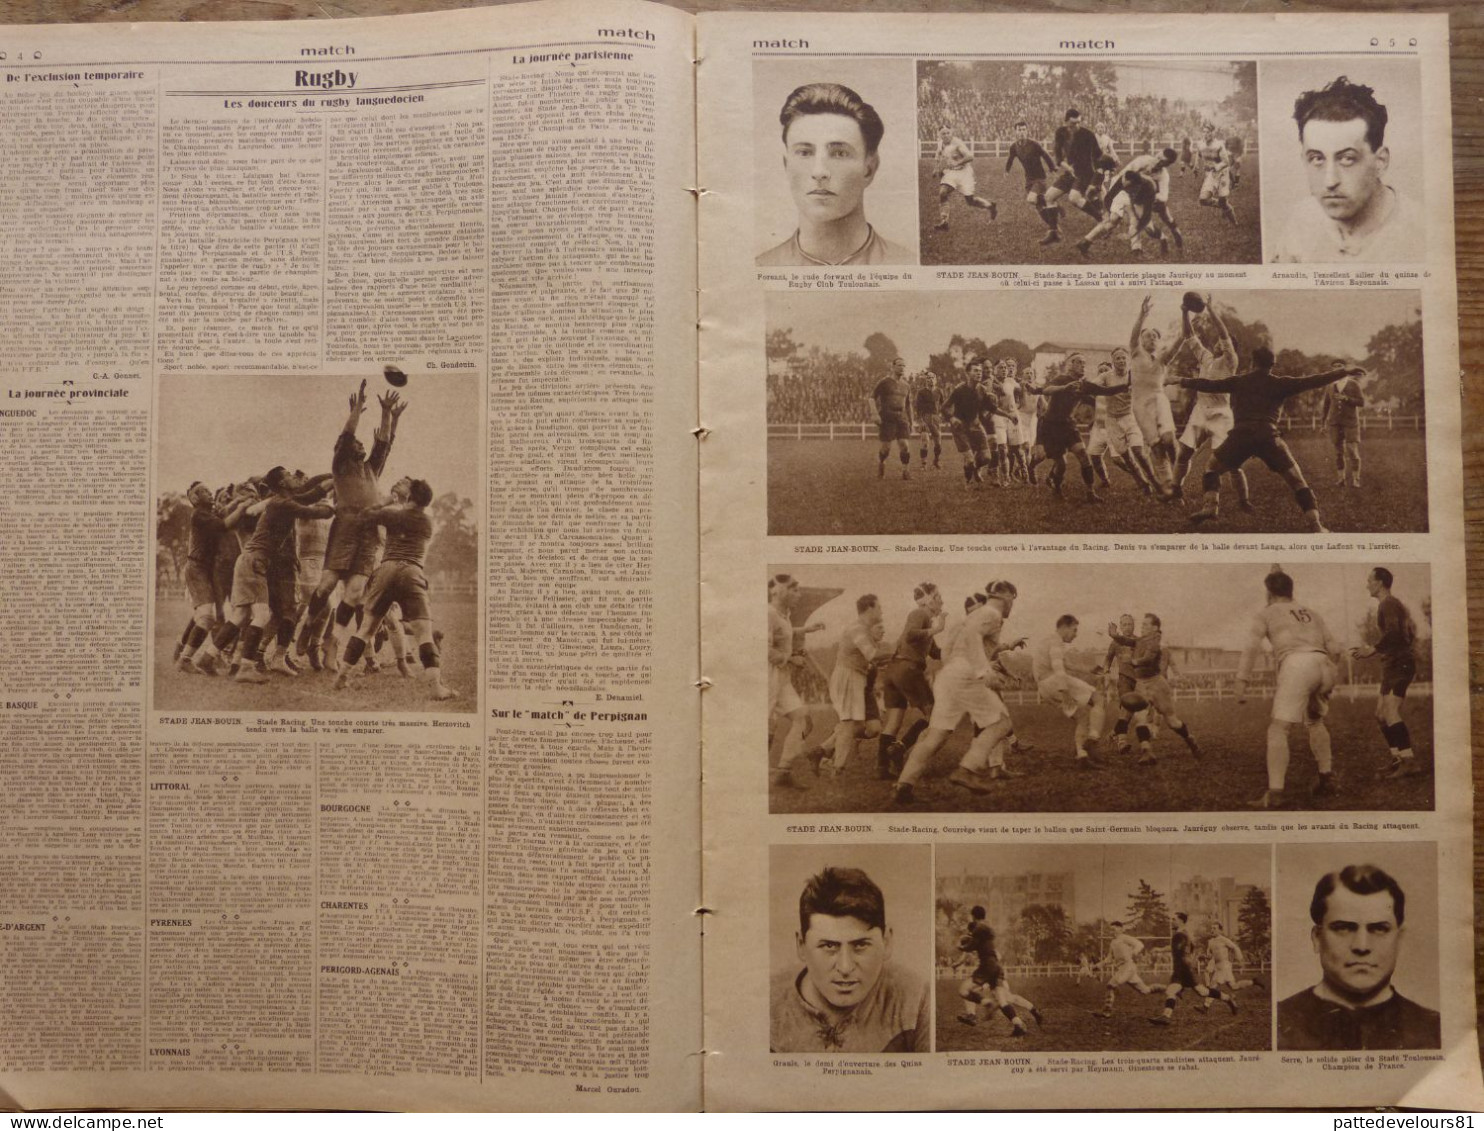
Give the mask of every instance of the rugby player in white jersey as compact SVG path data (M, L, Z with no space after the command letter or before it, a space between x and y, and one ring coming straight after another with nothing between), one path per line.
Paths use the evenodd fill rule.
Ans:
M1253 618L1236 679L1237 703L1245 703L1252 670L1266 643L1271 649L1276 669L1276 686L1267 737L1267 789L1250 807L1267 809L1285 807L1286 776L1290 760L1289 727L1303 722L1319 774L1309 794L1314 800L1335 793L1330 735L1324 721L1337 677L1338 644L1318 612L1294 600L1293 577L1276 568L1263 578L1268 602Z

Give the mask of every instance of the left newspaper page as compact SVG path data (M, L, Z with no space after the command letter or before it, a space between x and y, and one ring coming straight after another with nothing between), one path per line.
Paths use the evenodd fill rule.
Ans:
M0 318L10 346L0 375L0 777L9 801L0 822L0 1107L693 1108L699 1104L698 745L692 21L658 5L552 3L331 24L9 28L1 58Z

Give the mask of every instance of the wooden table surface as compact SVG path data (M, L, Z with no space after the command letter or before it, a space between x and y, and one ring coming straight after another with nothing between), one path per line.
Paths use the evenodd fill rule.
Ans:
M1106 13L1113 12L1345 12L1363 20L1363 12L1404 11L1449 13L1451 28L1452 94L1456 242L1463 400L1464 499L1468 563L1472 760L1476 779L1484 765L1484 546L1484 385L1480 380L1484 358L1484 3L1440 2L1388 3L1372 0L1210 0L1202 4L1175 0L1020 0L1012 4L968 0L714 0L668 0L685 10L874 11ZM488 6L475 0L0 0L0 23L333 19ZM1484 1017L1484 899L1475 897L1476 1007ZM1484 891L1484 823L1479 806L1474 807L1474 872L1476 893Z

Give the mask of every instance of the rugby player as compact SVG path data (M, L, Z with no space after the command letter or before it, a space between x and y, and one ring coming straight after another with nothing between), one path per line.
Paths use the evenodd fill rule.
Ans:
M1096 164L1102 154L1096 135L1080 124L1080 112L1073 107L1066 112L1063 125L1057 128L1054 140L1053 157L1057 175L1044 195L1047 208L1056 208L1060 198L1064 196L1076 207L1098 221L1102 218L1101 205L1087 195L1098 175ZM1060 241L1057 221L1049 221L1052 230L1040 241L1044 246Z
M1131 662L1135 679L1135 694L1146 701L1163 716L1172 731L1184 741L1190 754L1197 759L1202 755L1199 745L1177 713L1172 690L1166 674L1169 661L1168 652L1162 646L1162 622L1155 613L1146 613L1143 617L1140 636L1130 636L1120 632L1119 626L1109 622L1107 635L1116 643L1132 648ZM1156 761L1150 740L1141 737L1141 765Z
M1218 208L1226 219L1235 226L1238 222L1229 200L1232 185L1231 176L1231 156L1226 146L1217 135L1215 124L1208 122L1204 128L1199 154L1204 172L1204 176L1199 195L1200 206Z
M1048 178L1056 168L1056 163L1039 142L1030 138L1028 124L1022 120L1015 124L1016 140L1010 145L1004 171L1008 176L1017 160L1021 163L1024 176L1025 199L1036 211L1048 228L1048 235L1041 243L1053 243L1060 239L1058 230L1060 209L1047 202Z
M877 111L849 87L823 81L796 88L785 101L779 113L784 148L783 165L798 214L796 230L785 242L756 256L757 266L826 266L906 264L917 261L914 253L884 238L865 218L864 197L879 168L879 146L886 129Z
M1138 939L1126 933L1122 921L1115 921L1108 925L1114 930L1114 937L1110 940L1108 954L1103 962L1112 969L1105 986L1105 999L1101 1017L1111 1018L1118 988L1127 985L1143 996L1153 992L1153 988L1144 982L1138 969L1137 957L1144 949L1144 944Z
M361 512L382 502L378 482L394 442L397 423L409 403L394 390L378 397L382 418L375 432L369 457L355 434L366 405L366 380L361 380L358 392L349 397L349 415L334 443L331 467L336 503L320 580L309 602L309 615L297 641L296 653L306 655L310 642L322 633L336 583L344 583L342 601L334 616L334 623L343 631L363 604L366 583L374 567L383 541L378 527L361 521ZM336 654L337 641L332 632L330 655Z
M1022 776L1005 766L1005 756L1012 727L1008 710L997 691L1006 678L995 670L993 659L1002 649L999 638L1004 621L1009 617L1018 593L1010 581L993 580L983 593L984 601L967 614L963 622L951 629L942 649L943 663L934 683L934 705L928 728L912 747L894 790L893 804L907 804L914 799L914 787L929 762L967 713L977 731L949 781L973 792L988 792L986 781Z
M1276 686L1267 737L1267 791L1250 805L1254 808L1282 808L1285 803L1285 781L1290 758L1288 731L1293 724L1305 723L1318 774L1309 796L1315 799L1336 794L1330 735L1324 720L1337 678L1338 644L1318 612L1295 601L1293 577L1276 568L1264 577L1267 605L1252 619L1248 641L1236 675L1237 703L1245 703L1249 679L1265 642L1271 648L1276 670Z
M976 195L976 183L972 148L955 134L946 122L941 128L937 155L941 173L938 192L939 220L935 226L935 230L947 230L949 226L949 204L953 195L958 193L970 207L988 210L991 222L997 218L998 209L994 202Z
M1151 453L1151 465L1155 472L1156 487L1163 497L1172 497L1173 467L1176 459L1174 418L1169 398L1165 390L1166 368L1175 351L1175 344L1160 350L1160 330L1145 324L1153 306L1153 295L1146 295L1132 329L1129 342L1133 411L1146 445Z
M890 658L881 673L885 711L878 755L878 778L893 781L901 771L907 751L927 727L934 705L933 689L926 676L926 661L941 659L941 652L934 639L947 624L941 593L933 582L924 582L913 589L914 607L910 612ZM921 716L903 736L902 728L908 708L917 710Z
M1310 195L1296 204L1278 238L1272 261L1283 263L1345 262L1401 263L1422 261L1425 253L1425 227L1418 207L1386 182L1391 156L1384 137L1390 116L1370 87L1352 83L1343 75L1321 89L1304 92L1295 102L1294 115Z
M1048 480L1057 496L1062 497L1067 468L1067 454L1073 454L1080 465L1088 503L1100 503L1104 500L1095 490L1092 463L1072 416L1078 405L1090 396L1084 390L1085 359L1075 352L1062 363L1065 372L1052 378L1035 390L1044 400L1044 413L1038 425L1037 443L1044 457L1053 461L1053 467Z
M880 443L878 454L878 478L884 478L886 462L890 454L893 440L897 444L902 479L909 479L910 456L909 443L912 433L911 396L905 377L905 361L899 357L892 362L891 372L877 383L870 396L878 418L878 436Z
M347 642L334 689L344 689L368 642L372 640L393 603L399 606L417 644L419 658L431 688L429 698L439 701L451 699L458 694L443 683L439 648L433 637L425 564L428 546L433 536L433 525L427 510L434 498L432 489L424 480L404 478L393 486L391 503L364 511L363 522L386 529L388 538L382 560L372 577L365 598L369 614L363 620L358 633Z
M810 750L806 757L818 773L834 777L844 769L860 738L864 735L868 718L868 676L876 664L890 655L881 648L882 610L875 594L865 594L856 600L857 620L842 632L828 686L831 702L837 718L837 723L831 736L825 743Z
M1094 426L1089 436L1088 453L1099 479L1107 486L1110 482L1103 461L1104 452L1111 452L1111 460L1133 478L1146 495L1158 492L1157 480L1144 447L1143 434L1133 413L1131 376L1128 371L1129 352L1121 347L1113 352L1112 361L1100 364L1097 376L1101 380L1084 382L1085 391L1096 395Z
M1169 210L1169 168L1178 156L1173 149L1166 148L1157 155L1145 154L1134 157L1122 171L1112 178L1113 189L1108 201L1106 216L1077 243L1076 248L1085 258L1091 258L1091 243L1113 233L1120 221L1125 221L1131 252L1141 252L1140 236L1146 235L1158 240L1162 256L1168 254L1169 240L1152 220L1156 216L1168 228L1177 248L1183 246L1183 235Z
M987 466L987 439L981 423L984 400L981 390L984 363L981 358L973 358L967 363L965 379L950 392L946 401L950 429L957 450L962 457L965 486L970 488L979 480L981 467Z
M1181 434L1172 490L1176 499L1184 499L1184 487L1194 456L1203 445L1209 445L1213 451L1226 441L1234 423L1229 394L1203 392L1195 394L1194 404ZM1215 339L1209 347L1203 339L1200 328L1191 312L1182 306L1182 331L1175 347L1175 355L1184 349L1193 357L1199 377L1209 380L1221 380L1235 375L1238 361L1235 346L1208 293L1201 319ZM1228 474L1238 494L1240 510L1253 511L1245 472L1239 468ZM1166 384L1178 382L1179 376L1167 376Z
M959 985L959 995L967 1003L964 1011L957 1015L957 1020L966 1025L978 1025L980 1018L979 1011L980 1005L987 1005L986 998L992 996L1001 1013L1010 1021L1014 1038L1024 1038L1028 1031L1019 1010L1029 1012L1039 1026L1043 1023L1042 1015L1034 1003L1013 993L1008 983L997 949L994 930L986 921L987 912L983 906L976 905L971 908L971 920L967 932L958 942L959 949L977 961L972 973Z
M1177 1001L1185 989L1192 989L1202 1000L1200 1007L1203 1012L1209 1007L1209 999L1225 1001L1234 1015L1238 1009L1235 997L1205 984L1198 978L1192 966L1193 946L1187 929L1188 917L1185 912L1175 912L1171 919L1171 946L1172 972L1170 981L1165 988L1164 1007L1162 1013L1150 1019L1151 1023L1170 1026Z
M796 646L797 635L792 623L792 614L800 595L799 583L791 574L780 573L768 578L769 640L768 644L770 716L781 715L785 729L778 760L772 776L772 784L801 789L808 785L795 775L809 721L808 712L792 682L792 672L803 665L804 657ZM809 630L822 629L824 625L813 625Z
M1363 376L1364 369L1343 366L1311 376L1286 378L1273 375L1274 355L1269 347L1260 346L1253 350L1251 371L1221 380L1187 376L1179 380L1180 387L1199 392L1230 394L1234 423L1226 440L1215 449L1202 481L1205 498L1204 507L1190 516L1192 523L1203 523L1219 517L1220 476L1239 469L1251 458L1259 458L1289 485L1312 533L1327 532L1321 521L1317 500L1294 456L1278 433L1277 422L1284 401L1300 393L1334 383L1347 376Z
M1348 376L1326 390L1321 425L1327 425L1330 439L1335 451L1336 485L1359 488L1361 472L1360 427L1359 413L1365 402L1365 397L1358 380Z
M932 465L934 469L939 469L941 452L940 426L941 398L936 375L929 371L923 375L913 397L913 415L917 423L921 439L920 456L922 469L926 470L930 439L932 454Z
M1100 735L1090 722L1091 710L1095 696L1094 687L1069 672L1066 665L1068 647L1076 638L1079 626L1078 619L1070 614L1062 614L1057 621L1054 633L1038 641L1032 649L1033 672L1039 696L1075 722L1073 738L1076 767L1081 770L1092 769L1097 764L1086 748L1088 742L1098 742Z
M1397 779L1411 776L1418 772L1409 729L1400 714L1407 690L1416 674L1415 642L1416 625L1407 607L1392 594L1393 574L1384 567L1376 567L1367 574L1367 593L1378 602L1375 615L1379 635L1375 645L1351 650L1357 660L1380 655L1382 662L1382 674L1376 710L1376 717L1390 754L1389 762L1382 772L1383 779Z
M1214 935L1207 942L1207 954L1209 969L1208 983L1213 989L1224 986L1233 994L1238 990L1254 986L1267 989L1263 980L1256 978L1236 979L1234 972L1234 963L1242 963L1245 959L1240 947L1226 935L1221 924L1217 922Z

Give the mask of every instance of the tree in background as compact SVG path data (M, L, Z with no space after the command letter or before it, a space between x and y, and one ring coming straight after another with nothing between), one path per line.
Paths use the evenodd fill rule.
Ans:
M1133 934L1165 938L1170 935L1170 913L1163 893L1158 892L1145 880L1140 879L1137 891L1128 894L1129 902L1126 925Z
M1267 964L1271 953L1271 912L1267 893L1261 888L1254 886L1246 893L1238 913L1238 933L1237 942L1250 962Z

